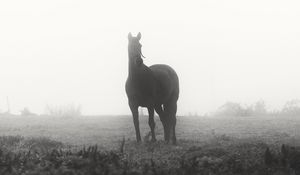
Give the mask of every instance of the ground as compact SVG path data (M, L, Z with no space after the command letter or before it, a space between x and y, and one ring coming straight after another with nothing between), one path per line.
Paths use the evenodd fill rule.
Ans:
M107 163L108 159L103 159L107 164L117 166L118 168L107 168L107 174L112 169L120 169L122 175L131 173L144 174L262 174L288 174L298 170L280 164L280 148L283 144L296 147L300 145L300 119L294 118L278 118L270 116L250 117L220 117L216 118L210 117L196 117L178 116L177 121L177 133L178 145L166 144L163 140L163 128L157 116L156 119L156 131L158 142L150 143L148 120L147 116L140 116L140 126L143 142L138 145L135 141L135 133L131 116L84 116L73 118L60 118L45 116L0 116L0 150L2 150L2 162L13 162L9 159L4 158L5 153L17 154L21 152L36 152L39 156L31 155L31 159L37 159L41 163L47 161L49 165L58 160L62 162L59 167L65 170L72 170L72 174L93 174L89 163L84 164L86 168L74 170L78 166L62 163L65 162L72 162L74 157L82 154L87 155L97 152L103 157L102 153L111 157L111 153L115 153L119 163ZM44 166L36 167L26 171L28 167L19 159L11 167L18 167L14 171L0 167L0 173L27 172L29 174L35 171L47 172ZM266 166L266 148L271 149L275 162ZM76 157L76 161L83 162L94 160L90 157ZM59 150L60 154L51 159L47 158L53 150ZM51 174L63 174L61 170ZM103 172L102 166L97 168L98 171ZM0 165L1 163L1 152L0 154ZM91 151L96 148L96 151Z

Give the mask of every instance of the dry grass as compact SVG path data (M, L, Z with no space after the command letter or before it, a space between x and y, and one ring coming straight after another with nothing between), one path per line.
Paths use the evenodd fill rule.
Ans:
M283 119L267 117L253 118L226 118L178 117L177 133L178 145L174 146L164 143L161 122L156 117L156 130L158 141L154 143L149 142L148 134L150 129L147 123L147 117L140 118L141 130L145 140L140 144L135 143L135 134L131 116L109 116L66 118L53 118L42 116L23 117L15 116L0 117L0 147L2 151L16 153L32 151L38 154L40 162L48 161L50 167L37 167L33 166L32 171L43 172L55 165L59 159L62 163L56 166L62 170L52 174L63 174L63 172L91 174L96 171L101 172L106 171L112 173L112 168L117 170L115 174L129 174L133 173L140 174L271 174L278 173L285 174L291 172L287 168L277 164L268 166L265 165L265 152L268 147L278 157L281 144L286 144L296 146L300 146L300 119ZM85 153L89 155L99 151L97 161L102 167L94 166L95 157L77 156ZM60 154L54 155L55 159L48 159L54 149ZM95 147L87 149L90 145L98 145L95 152ZM72 164L63 165L64 161L71 161ZM16 161L15 167L20 166L20 162ZM33 160L38 159L31 154ZM12 161L10 158L4 161ZM21 170L27 170L27 166Z
M92 145L97 144L109 148L113 145L118 147L119 142L124 137L128 140L135 140L135 133L131 116L85 116L66 119L42 116L23 117L17 116L0 116L0 135L20 135L26 137L46 137L72 145ZM179 140L187 140L206 143L211 141L215 137L220 137L224 135L229 138L250 138L263 139L266 143L285 142L296 142L292 144L299 144L300 132L300 119L283 119L267 117L249 118L217 118L189 117L179 116L177 124L177 136ZM148 117L140 117L140 127L142 136L147 136L150 130L148 123ZM156 116L156 133L158 140L163 140L163 132L161 123Z

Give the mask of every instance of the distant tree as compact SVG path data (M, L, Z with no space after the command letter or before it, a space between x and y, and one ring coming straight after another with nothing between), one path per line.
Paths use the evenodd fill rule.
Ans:
M232 102L228 102L223 105L219 108L215 114L215 115L220 116L254 116L263 115L267 114L266 106L264 101L262 99L254 104L249 106L242 106L238 103Z
M296 99L292 99L294 100L287 101L284 106L281 112L282 114L287 115L300 115L300 100Z
M232 102L228 102L226 103L219 108L216 115L233 116L238 116L243 115L243 110L240 104L238 103Z
M50 116L66 118L78 117L82 115L81 110L81 106L79 105L70 104L66 105L56 106L46 105L45 110L45 114Z
M31 112L30 111L26 106L24 109L20 111L22 116L24 116L37 115Z
M261 101L256 102L253 107L253 114L256 115L265 115L267 112L265 102L263 100L259 100Z
M251 106L245 106L247 107L243 108L241 113L243 114L240 116L253 116L255 112L254 111L253 105L249 105Z

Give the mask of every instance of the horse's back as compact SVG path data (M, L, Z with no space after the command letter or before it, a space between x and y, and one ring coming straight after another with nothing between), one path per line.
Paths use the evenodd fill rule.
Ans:
M177 75L174 69L167 65L161 64L156 64L149 67L152 71L159 85L159 95L161 99L161 101L175 100L177 101L179 94L179 80Z

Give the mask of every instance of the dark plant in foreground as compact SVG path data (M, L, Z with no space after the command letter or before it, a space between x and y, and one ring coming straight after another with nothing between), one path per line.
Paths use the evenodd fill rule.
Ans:
M264 161L266 166L270 168L268 169L279 169L283 171L287 172L290 174L296 174L296 175L300 174L300 148L293 147L283 144L281 147L280 152L276 153L272 153L268 147L266 150L264 156Z
M299 148L283 145L279 149L271 145L267 145L260 142L244 142L240 143L238 142L225 146L221 145L197 146L191 146L184 150L176 151L176 147L156 143L151 145L151 151L148 151L147 146L141 145L131 145L123 140L118 150L107 151L99 148L97 145L85 147L77 150L70 148L67 149L59 143L45 139L29 139L8 137L0 138L1 141L8 141L6 142L1 142L0 151L0 175L7 175L85 175L137 175L141 174L150 175L161 175L165 174L180 175L186 175L201 174L205 175L228 174L232 175L245 174L257 174L261 175L276 174L299 174L300 156ZM127 147L132 148L136 155L139 151L144 150L146 155L139 160L131 157L128 153ZM162 149L168 149L167 155L171 160L161 157L154 156L161 153ZM22 145L22 149L19 151L8 149L10 145ZM49 144L49 148L41 149L32 148L32 145L44 147ZM28 148L24 149L27 144L21 144L18 142L28 143Z

